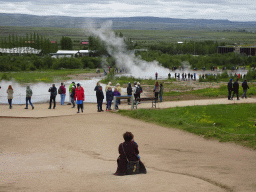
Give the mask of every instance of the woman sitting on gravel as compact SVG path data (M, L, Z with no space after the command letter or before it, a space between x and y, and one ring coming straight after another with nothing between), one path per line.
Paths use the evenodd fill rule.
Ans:
M118 166L116 171L113 175L122 176L127 174L127 163L128 163L127 159L130 161L139 161L139 173L143 173L145 174L147 173L146 169L144 165L140 160L139 152L138 148L138 144L133 140L134 136L131 132L127 132L123 134L123 136L124 140L126 141L120 144L118 149L120 154L117 160L117 166Z

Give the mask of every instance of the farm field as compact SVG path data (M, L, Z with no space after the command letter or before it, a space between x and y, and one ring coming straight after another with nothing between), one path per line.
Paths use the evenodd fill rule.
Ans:
M255 44L255 34L247 32L229 31L225 31L197 30L130 30L127 29L123 30L114 30L114 32L122 33L127 38L131 38L132 41L137 42L145 47L151 44L159 42L166 42L175 43L179 41L202 41L209 40L221 42L226 42L242 44ZM4 26L0 26L0 37L7 37L11 34L21 36L25 36L27 32L28 34L36 32L40 35L48 37L52 41L57 41L59 42L62 36L66 36L70 37L74 41L76 41L79 45L79 41L88 39L89 33L85 29L71 28L66 28L34 27L18 27Z

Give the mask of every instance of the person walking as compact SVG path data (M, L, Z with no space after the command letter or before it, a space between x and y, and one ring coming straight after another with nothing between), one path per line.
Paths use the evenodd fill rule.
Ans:
M71 103L73 104L73 107L71 108L75 108L75 88L76 90L75 86L72 86L72 91L70 95L71 99Z
M237 79L235 83L233 85L233 90L232 101L234 96L236 93L237 97L237 100L239 100L239 80Z
M227 86L228 88L228 100L232 100L231 97L232 91L233 87L232 89L233 85L232 83L233 79L230 79L230 80Z
M66 105L71 105L71 97L72 91L72 87L75 86L75 82L72 82L69 86L69 103Z
M102 108L103 98L104 100L104 95L102 90L102 86L99 86L99 88L96 92L97 102L98 112L103 112Z
M157 81L154 86L154 90L153 91L155 94L156 101L158 101L158 95L160 91L160 86Z
M80 108L82 113L83 113L83 108L84 94L84 90L82 86L81 88L81 86L78 82L77 87L75 91L75 99L77 102L77 109L78 109L77 113L80 113Z
M9 109L12 109L12 105L13 93L14 93L13 89L11 85L9 85L7 90L8 100L9 105Z
M31 89L30 90L30 86L27 86L26 89L26 108L24 109L28 109L28 101L32 107L32 111L34 108L34 107L31 101L31 98L33 93Z
M242 98L248 99L247 98L247 94L246 96L247 90L248 88L249 90L249 87L247 83L247 82L246 78L242 84L243 89L243 93Z
M159 94L160 102L162 102L162 100L163 92L164 88L162 84L160 84L160 90Z
M61 105L64 105L66 93L66 89L63 82L62 84L61 82L61 85L59 89L60 90L62 90L58 93L60 93L61 99Z
M108 87L108 91L106 92L106 96L107 104L106 111L112 110L111 109L111 104L113 99L113 95L112 88L110 87Z
M127 91L127 95L131 96L132 94L132 89L130 81L128 84ZM130 99L128 99L128 105L130 105Z
M54 110L56 106L56 102L57 88L56 89L55 84L52 84L52 87L49 88L48 92L50 92L50 104L48 109L51 109L52 102L52 100L54 104L53 108Z
M156 81L158 77L158 73L156 71L155 75Z
M113 96L121 96L120 92L116 89L118 88L114 88ZM118 107L118 101L116 98L115 108L117 111Z

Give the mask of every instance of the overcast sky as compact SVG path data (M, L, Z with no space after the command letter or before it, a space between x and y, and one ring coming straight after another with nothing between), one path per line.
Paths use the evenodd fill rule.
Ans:
M124 17L147 16L189 19L189 18L196 19L227 19L231 21L256 21L256 0L120 0L122 1L111 0L38 0L28 1L24 0L0 0L0 13L12 13L29 14L43 16L57 15L61 16L84 17Z

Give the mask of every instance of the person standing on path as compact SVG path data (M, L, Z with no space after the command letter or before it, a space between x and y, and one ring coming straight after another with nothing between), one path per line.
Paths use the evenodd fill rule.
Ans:
M233 79L230 79L230 80L227 86L228 88L228 100L232 100L231 97L232 91L233 87L232 89L233 85L232 84Z
M102 90L102 86L99 86L99 88L96 92L97 102L98 112L103 112L102 108L102 104L104 99L104 95Z
M247 83L247 82L246 78L242 84L243 89L243 93L242 98L248 99L247 98L247 94L246 96L247 90L248 88L249 90L249 87Z
M63 82L62 84L61 82L60 90L61 88L61 105L64 105L66 93L66 89Z
M75 108L75 88L76 90L75 86L72 86L72 91L70 95L71 99L71 103L73 104L73 107L71 108Z
M163 92L164 88L162 84L160 84L160 90L159 94L160 102L162 102L162 100Z
M34 107L31 101L31 98L33 93L31 89L30 90L30 86L27 86L26 89L26 108L24 109L28 109L28 101L32 107L32 111L34 108Z
M116 86L117 90L120 94L120 97L122 95L121 91L121 87L119 83L117 83ZM121 100L119 99L117 100L119 105L121 104Z
M11 85L10 84L7 90L8 97L9 109L12 109L12 105L13 93L14 93L13 89Z
M112 84L110 81L107 86L106 84L105 91L106 92L107 92L109 87L111 87L111 83Z
M158 77L158 73L156 71L155 75L156 81Z
M98 91L100 86L100 82L97 82L96 87L95 85L94 91L96 91L96 97L97 95L97 91Z
M138 93L138 98L140 98L140 94L143 92L142 88L140 84L140 82L137 83L137 84L140 91Z
M156 101L158 101L158 95L160 91L160 87L157 81L154 86L154 90L153 91L155 94Z
M50 92L50 104L48 109L51 109L52 100L54 103L53 109L55 109L56 105L56 101L57 89L55 86L55 83L54 85L53 83L51 88L49 88L48 92Z
M233 85L233 90L232 101L235 94L237 95L237 100L239 100L239 84L238 80L239 82L238 78L235 83Z
M118 88L114 88L113 96L121 96L120 92L116 89ZM118 108L118 100L115 101L117 102L114 104L115 106L116 111Z
M72 91L72 87L75 86L75 82L72 82L69 86L69 103L66 105L71 105L71 97Z
M98 91L100 86L100 82L97 82L95 87L94 90L96 93L96 99L97 97L97 91ZM98 106L97 107L98 109Z
M127 91L127 95L131 96L132 94L132 89L130 81L128 84ZM128 106L130 103L130 99L128 99Z
M107 104L106 111L112 110L111 109L111 105L113 98L113 94L112 89L113 88L109 87L107 93L106 91L106 96Z
M78 82L77 87L75 91L75 99L77 102L77 106L78 110L77 113L80 113L80 108L82 113L83 113L83 108L84 94L84 90L82 86L81 88L81 86Z

